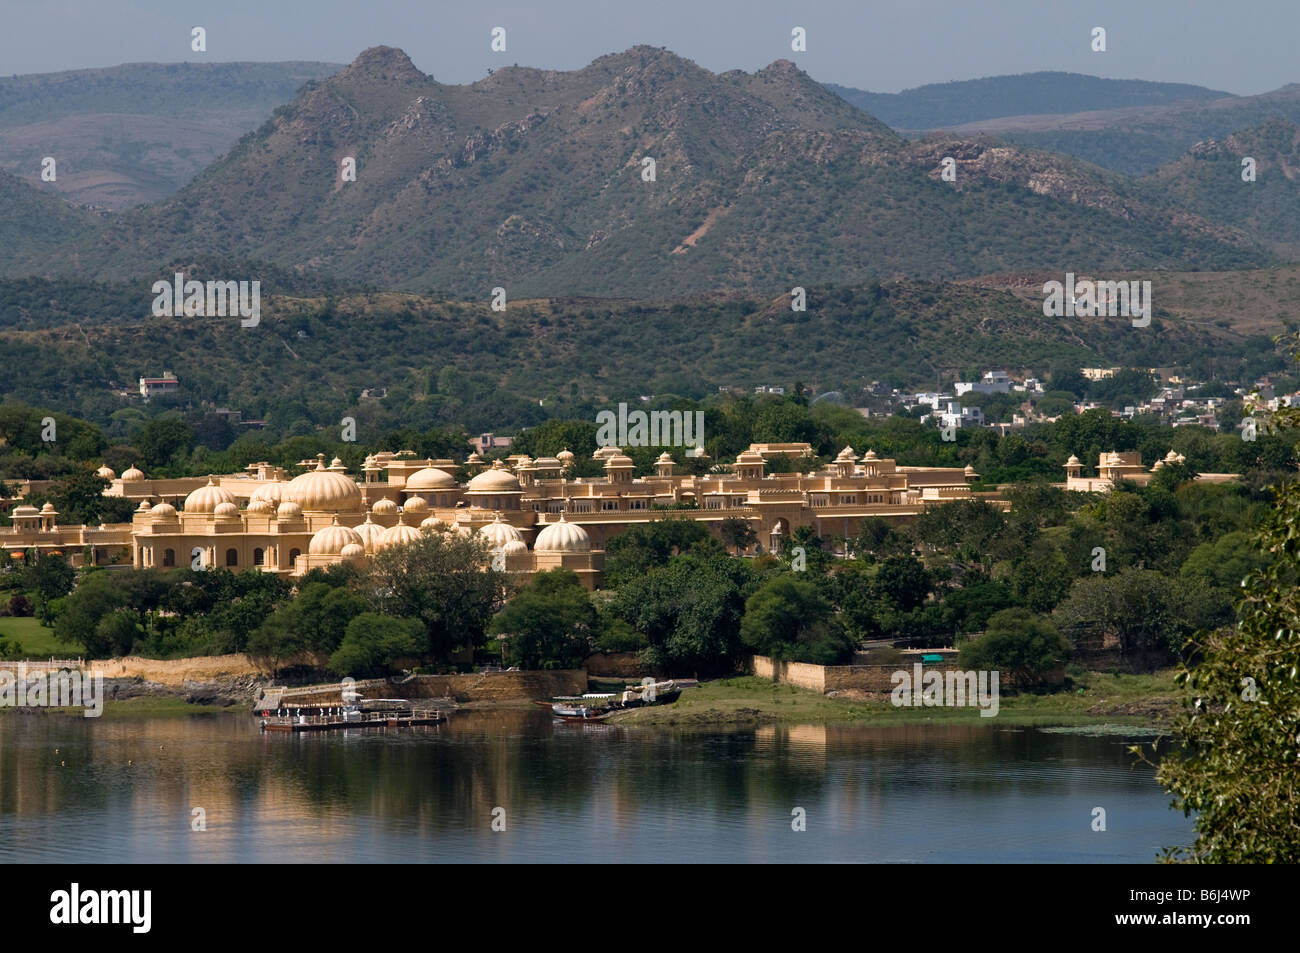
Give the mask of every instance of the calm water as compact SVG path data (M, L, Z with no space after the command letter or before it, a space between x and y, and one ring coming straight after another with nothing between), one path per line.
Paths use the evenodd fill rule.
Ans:
M719 732L553 725L546 711L456 712L450 724L426 729L291 736L261 734L253 717L224 715L171 718L90 719L9 713L0 716L0 862L242 862L511 861L1148 862L1162 846L1189 843L1192 830L1145 768L1132 768L1123 737L1087 737L983 725L936 727L790 726ZM1091 831L1092 808L1106 808L1107 832ZM207 831L191 831L192 807L205 810ZM792 809L806 810L806 832L791 831ZM505 808L506 831L492 831L493 809Z

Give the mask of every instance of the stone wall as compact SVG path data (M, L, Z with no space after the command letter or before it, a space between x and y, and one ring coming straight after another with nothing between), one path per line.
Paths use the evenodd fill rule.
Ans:
M598 677L639 679L644 676L655 674L641 662L639 652L623 652L621 653L601 653L588 657L583 664L589 676Z
M131 656L112 659L83 661L82 666L88 671L100 673L106 678L140 678L146 681L170 687L182 687L188 683L203 683L235 678L265 676L267 672L243 654L228 655L167 660L150 659ZM25 663L28 672L39 671L49 667L48 663L36 660ZM55 667L75 667L75 663L66 666L67 660L55 660Z
M754 676L771 679L779 684L788 684L823 693L834 691L855 690L877 693L890 693L894 688L893 674L905 670L911 677L917 660L910 658L897 664L872 665L825 666L808 663L774 661L770 658L754 655L751 662ZM935 672L942 673L964 671L953 661L940 664L922 665L922 673ZM1058 686L1064 683L1064 666L1059 666L1044 676L1043 683L1050 686ZM1015 689L1015 680L1009 676L999 676L999 687Z

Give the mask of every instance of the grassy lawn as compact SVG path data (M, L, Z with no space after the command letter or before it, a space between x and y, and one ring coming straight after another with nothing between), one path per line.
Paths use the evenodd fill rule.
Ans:
M1072 688L1047 695L1001 695L998 714L991 718L981 718L978 708L893 707L888 695L861 698L827 697L818 693L749 676L715 680L685 691L673 705L644 708L615 715L609 723L655 725L707 725L767 723L771 722L812 723L851 721L886 724L966 721L1022 725L1071 725L1100 723L1157 725L1177 708L1180 696L1173 682L1173 669L1148 675L1117 675L1088 672L1076 678Z
M35 617L0 617L0 640L21 643L24 657L35 659L54 657L58 658L77 657L81 650L79 646L68 646L55 640L52 628L42 627Z

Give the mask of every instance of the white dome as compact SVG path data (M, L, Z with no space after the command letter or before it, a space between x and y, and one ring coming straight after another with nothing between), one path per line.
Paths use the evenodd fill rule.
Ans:
M498 516L497 520L480 527L479 531L489 542L493 548L500 548L512 541L523 541L523 537L519 530L510 524L502 521Z
M361 538L364 549L368 553L373 553L376 549L379 541L385 531L385 528L373 522L368 514L364 523L354 529Z
M534 545L534 552L563 553L580 553L591 552L590 536L579 525L567 522L562 515L560 521L546 526L539 534Z
M326 511L355 512L362 508L361 490L355 482L343 473L327 470L319 464L317 469L300 475L291 480L283 491L285 498L299 504L304 511Z
M506 469L488 469L469 480L468 492L475 493L502 493L521 492L521 488L516 477Z
M371 512L376 515L389 515L398 513L398 506L394 501L385 498L376 501L371 508Z
M383 531L376 546L377 551L391 547L405 545L423 538L421 532L413 527L400 522Z
M402 507L403 511L413 515L425 513L429 512L429 504L423 497L416 495L406 499Z
M160 502L149 511L152 516L156 519L175 519L177 516L177 511L173 505L165 502Z
M364 547L355 543L348 543L341 549L339 554L345 561L352 562L359 562L365 559L366 553Z
M453 526L445 521L435 516L431 516L424 519L419 525L419 529L423 531L427 531L448 532L453 531Z
M145 479L143 472L134 466L124 471L121 476L122 482L139 482Z
M255 489L250 496L250 501L265 501L271 503L273 508L284 501L283 493L284 483L279 481L274 481L263 484Z
M364 549L360 535L353 529L338 524L336 516L334 523L314 534L309 544L308 551L309 555L319 555L323 556L340 554L344 547L351 544L360 546Z
M96 474L100 477L111 481L116 478L116 473L109 467L105 465L97 469Z
M238 518L239 514L238 508L234 502L228 501L217 504L213 511L213 516L217 518L229 519L230 518Z
M505 555L511 555L526 554L528 550L526 543L521 539L517 540L510 540L499 549Z
M418 491L456 489L457 485L453 476L438 468L427 467L417 471L406 481L405 489L409 491Z
M279 505L277 509L277 517L281 520L298 520L302 518L302 508L295 502L288 500Z
M212 513L219 504L227 502L235 504L235 497L216 483L215 477L210 477L208 484L193 491L185 499L184 508L187 513Z
M275 505L267 499L255 498L251 499L246 509L247 514L265 515L269 515L275 511Z

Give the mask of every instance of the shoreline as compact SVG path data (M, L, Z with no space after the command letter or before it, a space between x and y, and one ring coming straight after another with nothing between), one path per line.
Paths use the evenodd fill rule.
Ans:
M1072 689L1041 695L1026 693L1001 697L997 715L982 718L979 708L895 707L887 694L871 696L861 693L837 693L829 696L747 675L701 683L699 688L687 689L675 703L615 713L605 723L619 726L713 727L776 724L818 724L847 723L901 725L977 723L1031 726L1125 725L1156 728L1166 725L1182 700L1173 681L1173 668L1148 675L1114 675L1090 672Z
M1106 724L1153 728L1165 726L1182 701L1173 679L1173 668L1146 675L1086 672L1067 689L1044 695L1028 693L1002 695L996 716L982 716L978 707L893 706L889 695L851 691L823 694L747 674L717 679L686 689L676 703L616 712L604 723L624 727L724 728L784 724L823 724L846 723L890 725L973 724L1032 726L1081 726ZM104 717L173 717L230 713L247 714L249 710L241 692L224 692L214 684L175 686L131 679L110 679L105 684ZM533 701L524 698L462 702L456 707L463 711L523 710L533 707ZM80 710L50 708L39 711L80 714Z

